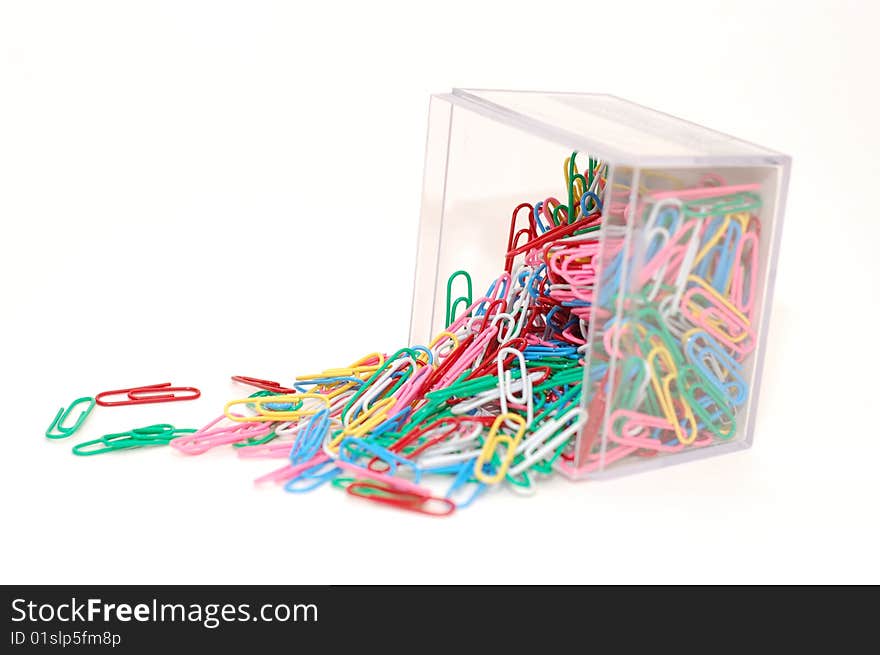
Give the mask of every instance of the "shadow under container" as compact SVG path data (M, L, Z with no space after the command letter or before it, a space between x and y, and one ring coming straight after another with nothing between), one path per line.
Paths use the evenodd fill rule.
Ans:
M588 417L569 459L556 465L562 473L574 479L611 477L747 448L752 444L776 262L790 168L790 157L610 95L457 89L431 98L410 338L410 343L427 343L446 326L447 281L457 270L469 271L476 291L488 288L506 267L515 269L523 257L516 245L552 230L561 207L602 213L596 229L569 236L573 243L549 255L557 284L545 290L580 318L585 385L580 402Z

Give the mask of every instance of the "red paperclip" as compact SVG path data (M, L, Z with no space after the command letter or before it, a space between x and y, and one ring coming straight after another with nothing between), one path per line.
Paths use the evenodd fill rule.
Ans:
M191 400L198 398L201 394L199 389L192 387L172 387L170 382L101 392L95 396L96 404L107 407ZM104 397L125 394L126 400L108 401ZM183 395L177 395L176 392L190 392Z
M392 487L368 482L356 481L346 486L346 492L350 495L377 503L384 504L406 510L433 516L446 516L455 511L456 507L455 503L447 498L424 495L396 490ZM429 509L429 503L439 503L443 507L438 507L436 511Z
M297 390L288 388L281 386L278 382L246 376L241 376L237 375L230 378L234 381L249 385L260 389L283 394L289 394L298 393Z

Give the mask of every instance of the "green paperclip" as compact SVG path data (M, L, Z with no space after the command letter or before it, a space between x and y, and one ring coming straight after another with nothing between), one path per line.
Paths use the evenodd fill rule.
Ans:
M762 204L760 196L752 192L740 192L716 198L712 202L707 204L706 200L696 200L685 203L683 209L683 216L688 217L704 218L738 212L753 211L759 209Z
M368 390L375 380L386 374L386 370L403 354L409 355L413 362L418 361L419 355L414 349L403 347L390 356L385 361L370 377L354 395L348 400L341 413L343 417L347 416L350 410L364 393ZM410 378L414 369L414 364L409 366L407 370L401 373L400 378L391 388L382 392L381 398L385 398L389 397Z
M72 436L83 424L95 406L96 402L94 398L90 397L83 397L75 400L66 410L63 408L59 409L53 421L45 433L45 436L50 439L59 439ZM72 427L63 427L63 423L68 419L74 408L83 403L88 403L88 407L82 411Z
M106 434L96 439L77 444L72 450L73 454L80 456L88 456L101 454L114 451L153 446L167 445L171 440L181 435L195 433L196 429L178 429L169 424L158 424L140 428L136 428L126 432Z
M345 489L351 484L355 482L355 477L335 477L331 482L331 486L341 489Z
M258 438L249 437L243 442L234 443L231 445L235 448L240 448L261 445L265 444L277 438L276 432L273 429L270 433L262 437ZM303 403L300 400L300 405Z
M446 314L445 327L449 327L455 320L455 312L460 302L464 302L465 308L469 307L472 303L473 292L472 291L472 280L470 274L464 270L456 271L448 278L446 292ZM459 275L465 278L467 286L467 295L457 297L453 302L452 297L452 286L454 281Z
M532 486L532 481L528 474L529 470L528 469L521 472L517 477L512 477L508 472L505 476L505 479L512 485L525 489L530 489ZM518 455L511 464L511 468L515 465L522 461L523 457L522 455Z
M728 398L713 384L702 376L697 369L692 366L688 365L680 369L678 378L682 386L682 393L696 416L702 420L708 430L720 439L727 440L736 435L736 425L735 414L728 402ZM694 392L697 388L701 389L712 399L719 410L729 421L729 429L726 431L715 423L711 414L699 401ZM688 379L689 372L696 379L696 383L691 383Z
M583 174L574 172L578 151L573 151L569 160L568 173L568 203L567 222L572 223L574 222L578 207L574 199L574 188L576 180L581 180L583 184L585 193L590 189L590 184L592 180L588 181ZM590 157L589 162L589 169L588 174L592 177L592 160ZM554 221L555 225L559 225L558 218L554 211Z

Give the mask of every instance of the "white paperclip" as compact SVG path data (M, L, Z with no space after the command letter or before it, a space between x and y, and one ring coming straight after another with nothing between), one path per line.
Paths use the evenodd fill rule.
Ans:
M499 384L504 381L506 392L502 398L505 396L512 402L521 403L525 403L527 398L531 396L531 382L524 354L518 349L507 347L499 350L496 359ZM520 397L516 397L513 393L513 381L511 371L504 370L504 360L507 355L513 355L518 362L521 374L518 380L524 382L518 386L521 393ZM507 412L506 405L502 404L502 414Z
M587 416L587 411L580 407L575 407L561 417L544 422L534 433L517 448L517 452L523 454L524 459L509 469L508 475L513 476L518 475L538 462L546 458L558 448L568 441L581 427ZM575 418L573 423L560 430L564 426Z
M377 379L372 382L370 386L354 404L347 413L343 421L343 425L348 426L351 421L351 417L357 414L359 408L365 411L369 410L371 402L384 392L393 382L392 376L403 366L410 366L415 368L415 361L410 357L401 357L392 362L384 372Z
M675 281L675 293L671 295L674 299L673 304L676 314L680 306L681 298L685 290L688 278L691 273L692 266L699 249L699 231L695 220L690 238Z

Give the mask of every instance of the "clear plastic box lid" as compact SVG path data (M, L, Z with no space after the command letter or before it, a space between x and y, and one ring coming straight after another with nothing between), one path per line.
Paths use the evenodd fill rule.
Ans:
M464 102L477 111L483 110L518 126L569 146L577 146L603 159L636 166L701 165L706 163L739 165L754 164L779 164L788 161L788 156L769 149L611 95L599 94L467 89L454 89L450 99Z

